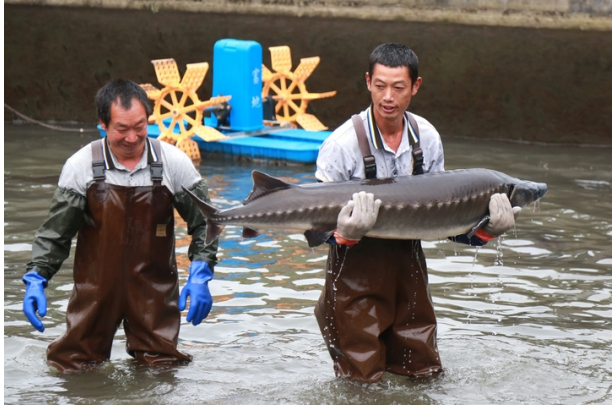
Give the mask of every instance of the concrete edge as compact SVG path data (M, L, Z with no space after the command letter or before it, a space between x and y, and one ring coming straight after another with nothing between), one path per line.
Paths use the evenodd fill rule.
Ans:
M165 10L233 14L266 14L272 16L286 16L332 18L350 18L367 20L416 22L515 27L558 29L571 29L595 31L612 31L612 15L535 11L434 9L412 8L397 6L368 6L354 7L310 5L288 5L232 2L220 0L203 0L196 2L189 0L164 1L160 0L5 0L3 4L24 5L81 7L119 9L149 10L154 13Z

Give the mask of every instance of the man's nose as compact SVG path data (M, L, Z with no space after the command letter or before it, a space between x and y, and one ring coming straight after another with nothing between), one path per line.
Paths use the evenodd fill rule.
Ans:
M135 129L131 129L128 133L125 138L125 141L132 143L136 142L138 139L138 133Z
M384 89L383 98L386 100L392 100L393 98L393 93L391 88L389 87Z

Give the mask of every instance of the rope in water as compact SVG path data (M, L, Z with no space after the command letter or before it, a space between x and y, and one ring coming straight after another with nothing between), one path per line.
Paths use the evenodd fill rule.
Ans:
M90 132L98 132L98 129L70 128L64 127L51 125L34 119L23 114L19 112L5 103L4 104L5 108L9 109L11 111L21 118L25 120L39 125L53 130L67 132L77 132L81 133Z

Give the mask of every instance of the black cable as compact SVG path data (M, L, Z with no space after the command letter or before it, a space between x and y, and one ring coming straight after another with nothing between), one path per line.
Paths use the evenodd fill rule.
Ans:
M98 132L98 129L85 129L81 128L77 129L51 125L34 119L27 116L17 111L5 103L4 104L5 108L7 108L18 116L25 120L39 125L56 131L69 132L77 132L81 133L90 132Z

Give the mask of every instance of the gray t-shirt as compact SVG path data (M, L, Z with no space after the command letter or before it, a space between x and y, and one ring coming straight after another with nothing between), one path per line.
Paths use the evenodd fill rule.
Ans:
M202 179L200 175L195 168L191 159L182 151L173 145L160 141L163 167L163 177L162 184L166 186L173 195L182 191L182 186L189 188ZM74 192L85 197L88 188L94 181L93 177L91 145L88 144L68 159L63 168L58 182L58 186ZM151 174L147 159L149 143L145 143L145 150L139 163L131 170L120 164L111 150L110 153L116 168L105 170L106 183L122 186L134 187L139 186L152 186Z
M321 146L317 161L317 169L315 175L318 180L325 182L365 179L365 168L352 120L348 120L332 133ZM404 118L404 127L401 142L396 153L383 141L383 149L375 149L368 125L369 108L359 114L364 123L372 154L375 158L377 170L377 178L387 178L412 174L413 166L412 148L408 139L408 125ZM424 158L423 173L444 171L444 154L440 136L436 129L426 119L413 114L419 129L420 143Z

